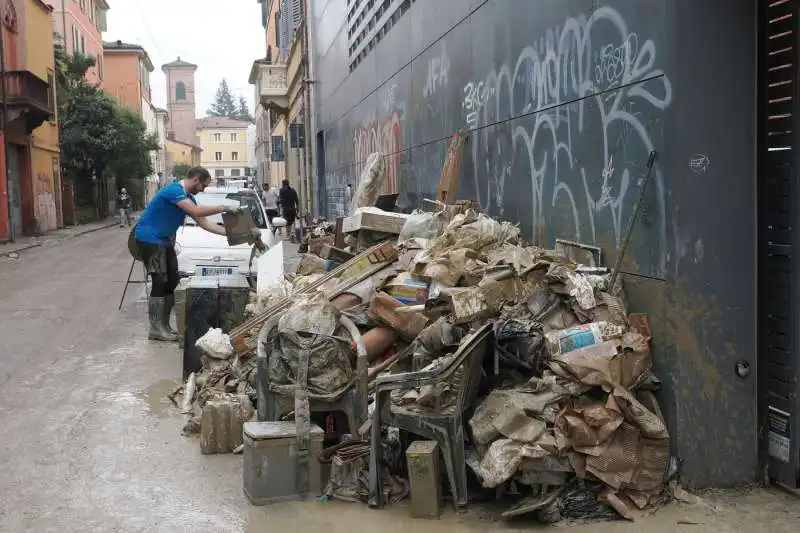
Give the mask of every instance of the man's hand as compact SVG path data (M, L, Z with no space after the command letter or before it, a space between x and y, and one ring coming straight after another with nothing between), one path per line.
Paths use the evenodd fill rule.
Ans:
M222 213L235 214L241 213L243 210L241 206L236 206L224 205L226 206L221 206L222 208Z

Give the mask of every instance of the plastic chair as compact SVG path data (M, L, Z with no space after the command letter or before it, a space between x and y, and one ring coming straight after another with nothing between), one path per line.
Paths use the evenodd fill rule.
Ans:
M335 400L329 401L313 397L309 399L310 412L322 412L341 411L347 416L350 434L355 434L366 419L368 398L368 365L367 352L358 329L350 319L343 315L339 317L341 325L346 328L356 345L357 357L354 382L346 392ZM268 339L270 332L278 326L279 315L268 320L261 329L258 340L257 355L256 391L257 397L257 421L277 421L293 409L293 402L286 402L289 397L281 396L270 389L268 369L269 348Z
M465 506L468 500L464 440L464 421L470 418L475 402L482 372L484 358L494 350L494 336L493 327L490 322L466 337L462 342L451 362L445 366L433 370L405 373L379 377L376 382L375 397L375 406L372 417L371 440L369 503L373 508L383 506L382 488L380 481L382 452L381 439L381 425L385 423L438 442L444 458L452 495L456 508ZM457 400L454 406L441 412L423 413L410 411L398 406L391 405L390 394L392 390L412 388L439 383L456 374L461 369L460 380L455 384Z

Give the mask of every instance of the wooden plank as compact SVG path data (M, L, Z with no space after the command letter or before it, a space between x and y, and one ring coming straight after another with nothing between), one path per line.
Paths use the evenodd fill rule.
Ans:
M457 193L459 184L461 163L466 137L459 131L454 134L452 138L446 154L438 188L436 198L439 202L446 203L452 203Z

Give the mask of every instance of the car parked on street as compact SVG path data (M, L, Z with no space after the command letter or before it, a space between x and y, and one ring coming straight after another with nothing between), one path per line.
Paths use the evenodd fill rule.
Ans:
M256 278L257 267L253 258L253 246L246 244L229 246L226 237L210 233L200 228L192 218L187 216L182 227L178 231L176 235L175 247L178 260L179 273L184 277L195 275L206 277L229 275L237 271L252 280ZM243 188L229 188L208 187L204 192L194 195L198 205L229 205L249 209L254 222L261 232L261 240L269 249L281 239L276 234L276 226L280 228L282 220L273 221L275 226L268 221L263 204L254 190ZM206 218L213 223L224 226L222 215L217 214Z

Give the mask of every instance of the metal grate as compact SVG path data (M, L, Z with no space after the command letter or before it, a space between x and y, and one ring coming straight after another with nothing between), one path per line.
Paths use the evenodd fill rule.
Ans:
M759 375L761 424L768 474L773 480L797 487L798 445L794 419L797 415L797 342L799 285L795 253L797 234L793 227L798 215L796 207L798 172L797 158L798 78L798 0L761 0L759 8L759 177Z

